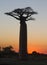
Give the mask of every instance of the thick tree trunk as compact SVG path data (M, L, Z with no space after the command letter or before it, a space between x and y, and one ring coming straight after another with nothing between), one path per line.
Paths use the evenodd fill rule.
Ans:
M19 55L20 59L26 59L27 53L27 26L25 22L22 22L20 25L20 34L19 47Z

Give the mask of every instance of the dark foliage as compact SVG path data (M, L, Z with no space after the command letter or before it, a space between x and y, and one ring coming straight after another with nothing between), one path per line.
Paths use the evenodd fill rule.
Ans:
M0 57L3 58L7 58L14 57L18 57L18 53L16 53L16 52L12 50L12 46L8 46L8 47L3 48L2 52L0 49Z

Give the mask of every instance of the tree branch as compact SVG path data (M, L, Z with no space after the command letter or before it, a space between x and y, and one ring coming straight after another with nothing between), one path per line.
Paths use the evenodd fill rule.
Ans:
M10 13L4 13L11 16L17 19L18 20L19 20L21 19L15 16Z
M27 21L31 20L35 20L35 18L31 18L33 17L30 18L25 20Z
M37 14L37 12L33 12L35 11L31 12L23 12L27 15L26 18L27 18L34 14Z

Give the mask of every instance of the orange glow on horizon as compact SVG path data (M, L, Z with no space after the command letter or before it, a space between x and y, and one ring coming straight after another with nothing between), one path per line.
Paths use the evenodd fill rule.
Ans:
M40 40L34 40L34 41L30 39L31 40L28 39L27 51L29 54L33 52L34 51L39 52L37 53L42 53L47 54L47 49L46 51L47 47L46 48L47 44L46 45L44 44L45 40L44 42L40 42ZM19 52L19 40L16 39L12 37L11 39L11 37L9 38L6 40L7 39L1 40L0 38L0 41L3 41L1 42L0 43L1 48L2 47L10 46L11 45L14 49L13 50L17 52ZM43 45L42 46L42 44L43 44Z
M27 51L29 54L33 52L34 51L39 52L37 53L42 53L47 54L47 51L43 48L42 48L38 45L39 46L35 45L37 46L33 45L34 46L30 45L27 47ZM19 47L15 46L13 46L14 50L14 51L19 52Z

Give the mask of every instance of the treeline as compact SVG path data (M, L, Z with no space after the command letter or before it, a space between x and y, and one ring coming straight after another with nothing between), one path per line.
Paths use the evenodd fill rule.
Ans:
M11 46L7 46L9 47L2 48L2 50L0 46L0 58L4 57L5 58L16 57L18 57L18 53L12 50L14 48Z
M19 59L19 53L16 52L12 50L14 48L11 46L7 46L9 47L6 47L2 49L1 48L0 46L0 58L14 58ZM31 54L27 54L27 57L29 61L43 61L41 62L46 61L47 63L47 54L38 53L35 51L34 50Z

